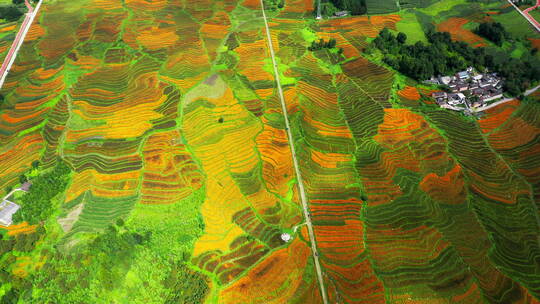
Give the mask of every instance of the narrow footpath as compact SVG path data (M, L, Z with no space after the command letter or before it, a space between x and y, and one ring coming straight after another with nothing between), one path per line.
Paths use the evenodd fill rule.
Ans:
M309 211L308 202L303 183L303 181L299 167L295 151L295 147L290 126L287 109L280 81L279 73L274 53L270 31L267 20L263 0L260 0L263 17L265 25L268 43L268 47L270 52L275 76L279 96L282 108L289 145L291 152L293 164L297 179L300 199L303 209L304 216L310 240L312 253L320 288L322 299L324 304L328 304L327 294L324 283L323 276L319 260L319 255L317 249L316 241Z
M15 38L9 51L4 60L0 69L0 89L1 89L14 61L21 46L32 24L35 17L38 13L41 5L42 4L42 0L39 1L34 9L27 0L24 1L28 9L24 20Z

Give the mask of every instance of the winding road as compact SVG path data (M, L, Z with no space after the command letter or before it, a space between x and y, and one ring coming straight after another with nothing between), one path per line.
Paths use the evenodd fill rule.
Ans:
M5 58L0 69L0 89L2 87L20 48L32 24L35 17L38 13L41 5L42 4L42 0L39 1L34 9L27 0L24 1L28 9L25 17L8 53Z
M309 211L308 202L304 187L301 173L299 167L295 151L295 147L290 126L287 109L281 85L277 62L275 58L270 31L267 20L263 0L260 0L263 17L265 25L268 43L268 46L271 56L279 97L281 103L288 139L289 145L291 152L294 169L297 177L299 194L302 207L311 245L312 254L314 261L322 298L324 304L328 304L327 294L324 283L323 276L319 260L319 255L317 249L316 241Z

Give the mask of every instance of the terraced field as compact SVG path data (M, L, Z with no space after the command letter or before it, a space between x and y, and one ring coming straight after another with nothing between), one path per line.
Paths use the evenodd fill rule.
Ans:
M181 205L198 193L193 206L196 218L189 242L182 245L190 252L189 267L198 270L213 287L212 297L235 303L246 288L235 281L257 275L259 284L288 284L295 280L296 287L287 294L276 294L272 288L260 299L315 297L317 290L303 285L307 281L314 285L306 242L296 238L289 249L278 235L303 221L297 204L291 160L278 103L273 92L273 75L263 69L268 56L263 33L260 6L249 8L233 1L200 1L186 5L182 1L152 2L77 1L56 3L44 6L39 23L32 28L2 92L7 99L2 109L2 187L16 184L18 176L28 169L33 160L39 159L43 168L52 167L59 156L72 167L74 173L61 208L65 213L63 243L79 242L82 236L95 234L122 218L131 223L130 213L137 214L140 205ZM263 263L284 264L267 274L253 266ZM295 272L287 266L287 259L299 263ZM101 299L99 294L90 294L87 299Z
M0 189L19 185L22 173L32 177L53 168L61 158L70 168L68 189L53 198L51 216L39 222L11 225L0 242L36 237L29 245L17 245L0 260L5 271L0 278L0 298L19 294L24 303L248 303L323 303L299 196L289 141L293 140L306 192L329 303L540 303L539 263L540 149L539 94L526 101L513 101L489 110L479 121L437 108L426 97L430 92L366 55L367 44L385 27L396 30L404 18L398 13L316 21L312 20L313 1L286 1L283 9L266 11L293 137L288 139L269 52L259 0L125 0L74 0L43 4L38 23L33 25L1 92L6 101L0 105ZM433 23L461 31L456 39L475 44L484 43L467 34L465 16L441 13ZM338 49L307 50L313 40L335 38ZM431 1L411 1L407 7L444 12L446 7ZM380 10L394 10L395 1L381 4ZM293 236L289 242L282 241L282 232Z
M287 100L292 106L302 171L306 184L330 302L345 303L534 303L538 302L537 267L538 242L532 241L538 237L537 165L533 160L539 154L534 145L538 139L538 130L533 127L536 106L533 101L519 106L507 104L504 117L528 114L528 120L498 118L489 113L476 123L457 115L429 106L424 98L429 92L409 85L395 92L394 73L364 59L361 54L367 46L366 41L377 34L380 26L393 29L400 20L398 14L330 20L309 28L317 38L335 38L344 55L340 57L327 50L312 52L301 50L288 51L304 32L291 25L291 20L274 19L273 33L279 37L280 59L288 65L283 75L295 78L286 90L296 92ZM495 134L487 136L482 130L485 120ZM296 60L285 59L290 52L304 55ZM519 250L511 249L511 244L522 244ZM524 270L519 275L516 268Z
M3 62L4 59L7 54L15 36L20 25L16 22L5 22L7 23L0 24L0 60Z

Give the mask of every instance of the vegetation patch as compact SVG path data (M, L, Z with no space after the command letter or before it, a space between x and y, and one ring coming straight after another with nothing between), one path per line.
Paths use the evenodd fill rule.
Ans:
M420 42L412 46L404 44L407 38L405 34L394 35L386 29L371 43L384 54L384 62L395 69L412 78L421 81L440 75L451 75L461 70L465 70L469 66L473 66L480 70L488 69L496 72L506 79L504 86L506 91L511 95L516 96L522 93L533 84L540 80L540 60L535 57L519 60L514 59L510 54L498 53L497 60L483 48L473 48L462 42L455 42L451 40L451 34L444 32L426 32L430 44L426 45Z

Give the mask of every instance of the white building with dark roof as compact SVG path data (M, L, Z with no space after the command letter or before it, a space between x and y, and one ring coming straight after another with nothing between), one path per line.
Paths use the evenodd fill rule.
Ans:
M447 85L452 81L452 77L448 76L441 76L443 77L439 77L439 82L442 84Z
M461 71L463 72L458 72L456 76L461 80L465 80L469 79L470 75L469 76L469 72L465 71Z

